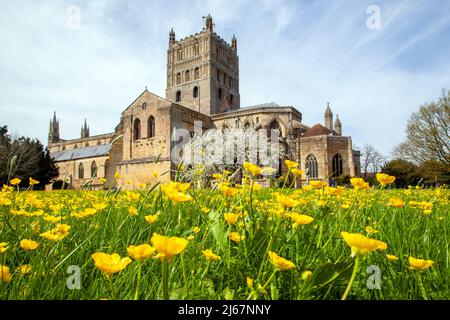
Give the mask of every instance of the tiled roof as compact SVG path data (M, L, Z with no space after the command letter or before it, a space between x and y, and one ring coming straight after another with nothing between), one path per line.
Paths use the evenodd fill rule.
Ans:
M102 145L92 146L82 148L66 150L57 152L51 153L51 157L55 159L55 161L64 161L78 159L86 158L103 156L108 155L111 148L111 144L106 144Z
M274 102L267 102L269 103L265 103L249 106L245 107L241 107L241 108L237 110L236 109L232 110L234 109L227 111L230 112L243 110L247 110L261 108L276 108L281 107L281 106Z
M325 135L334 134L334 131L331 130L327 128L320 124L316 124L306 131L301 137L310 137L314 136Z

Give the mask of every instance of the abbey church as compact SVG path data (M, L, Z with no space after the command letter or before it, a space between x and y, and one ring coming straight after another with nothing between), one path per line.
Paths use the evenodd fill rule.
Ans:
M360 156L358 151L353 150L351 137L343 135L343 126L337 115L334 119L330 104L324 103L324 123L308 126L302 122L302 113L293 106L283 106L273 102L262 103L257 105L240 107L238 44L235 36L229 44L215 33L212 17L208 15L205 19L203 30L193 35L177 40L174 30L170 30L167 57L167 88L163 98L145 89L121 114L120 119L113 132L91 136L86 121L82 127L80 138L68 140L60 138L60 124L55 113L50 121L48 147L59 168L59 181L65 181L68 188L77 189L88 182L93 188L113 187L132 188L144 183L169 180L178 167L171 158L171 151L175 144L172 138L174 128L194 131L194 121L201 121L203 128L229 129L238 128L251 128L255 130L265 130L278 129L280 133L280 142L286 146L287 153L283 157L300 163L301 169L308 173L308 179L330 182L332 178L343 175L358 176L360 172ZM280 175L287 171L282 162Z

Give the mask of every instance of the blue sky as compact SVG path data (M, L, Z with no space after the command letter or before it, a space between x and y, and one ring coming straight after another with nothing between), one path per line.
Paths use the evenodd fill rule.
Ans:
M322 122L326 103L330 102L334 115L338 114L343 124L343 135L351 135L355 145L371 144L388 157L393 147L402 141L407 118L422 104L436 99L443 88L450 88L450 1L363 1L289 1L275 0L151 1L135 0L47 1L1 0L0 8L0 124L7 124L11 133L36 137L46 143L49 119L55 110L59 118L62 138L69 139L79 137L80 127L86 117L92 134L112 132L120 119L120 114L147 86L150 91L165 97L166 71L166 54L169 30L173 26L177 39L202 30L202 16L211 13L215 23L215 31L228 41L236 33L240 63L240 84L241 106L273 101L285 105L292 105L302 112L304 124L310 125ZM380 29L368 29L366 22L374 13L366 11L373 4L380 9ZM73 5L80 7L80 29L67 27L70 16L66 11Z

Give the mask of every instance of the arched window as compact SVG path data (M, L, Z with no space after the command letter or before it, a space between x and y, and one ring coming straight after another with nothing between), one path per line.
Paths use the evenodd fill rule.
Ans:
M82 163L80 163L78 169L78 178L80 179L84 179L84 168Z
M308 169L309 173L309 177L315 179L313 178L318 178L318 165L316 157L313 155L311 154L307 156L305 164L306 164L306 168Z
M217 70L217 79L220 83L220 70Z
M234 97L231 93L230 98L230 105L233 106L233 103Z
M332 176L335 177L341 176L343 172L342 165L342 156L338 153L334 155L332 159Z
M133 130L133 139L135 140L139 140L141 137L141 126L140 121L137 117L134 121Z
M269 127L268 137L269 136L270 138L272 131L273 130L278 131L279 138L280 136L281 138L282 134L281 128L279 124L275 119L274 121L272 121Z
M181 49L179 49L177 53L177 57L178 61L182 60L183 58L183 50Z
M110 168L109 164L109 160L107 159L104 164L104 178L106 178L109 171L109 166Z
M222 99L222 90L220 87L218 90L218 98L221 99Z
M93 178L97 177L97 166L94 160L91 165L91 178Z
M175 100L177 102L181 101L181 91L177 91L176 93Z
M142 105L142 109L145 110L147 106L147 104L145 101Z
M197 55L199 54L199 44L198 43L194 45L194 54Z
M198 86L195 86L193 89L193 98L197 98L199 93L199 89Z
M190 81L190 70L187 70L185 73L185 82Z
M180 84L181 82L181 73L177 73L176 78L176 84Z
M259 121L259 117L256 117L256 122L258 125Z
M196 69L195 67L194 74L194 79L199 79L199 75L200 71L199 73L199 67L197 67Z
M147 134L148 138L153 138L155 135L155 118L152 116L150 116L148 120L148 130Z
M225 86L226 84L226 75L227 74L223 73L223 82Z

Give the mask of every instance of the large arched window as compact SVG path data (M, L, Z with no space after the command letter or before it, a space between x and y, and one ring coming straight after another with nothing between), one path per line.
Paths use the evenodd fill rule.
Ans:
M194 74L194 79L199 79L199 75L200 71L198 66L196 69L195 67Z
M316 157L313 155L311 154L307 156L305 164L306 164L306 168L308 169L309 173L309 177L315 179L313 178L318 178L318 163Z
M150 116L148 120L147 134L148 138L153 138L155 135L155 118L152 116Z
M175 101L177 102L181 101L181 91L177 91L175 97Z
M342 156L338 153L334 155L332 159L332 176L335 177L341 176L343 172L342 165Z
M134 121L133 130L133 139L135 140L139 140L141 137L141 126L140 121L137 117Z
M221 99L222 99L222 88L219 88L218 91L218 98Z
M280 126L278 122L279 121L274 120L274 122L273 120L269 126L268 137L271 137L272 130L277 131L280 138L282 135L282 131Z
M231 94L229 99L231 107L232 105L233 107L233 104L234 96Z
M190 70L187 70L185 73L185 82L191 81L190 80Z
M180 84L181 82L181 73L177 73L176 78L176 84Z
M199 94L199 90L198 86L195 86L193 89L193 98L197 98Z
M97 166L94 160L91 165L91 178L93 178L97 177Z
M106 160L104 164L104 178L106 178L109 171L109 160Z
M78 178L80 179L84 179L84 167L82 163L80 163L78 169Z

